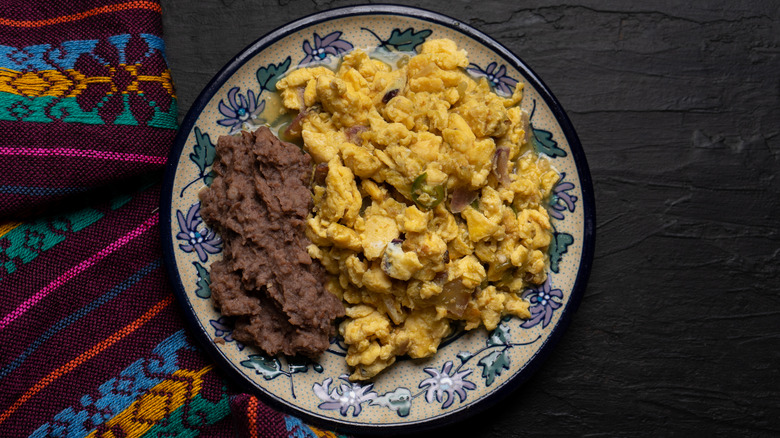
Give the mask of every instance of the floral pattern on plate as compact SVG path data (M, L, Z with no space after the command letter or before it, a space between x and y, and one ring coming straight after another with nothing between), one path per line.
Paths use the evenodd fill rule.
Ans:
M186 217L181 211L177 211L177 217L180 230L176 237L186 242L179 245L179 248L186 253L190 253L194 251L202 263L208 261L208 254L216 254L221 252L221 239L214 230L205 226L200 215L200 203L198 202L189 207Z
M369 407L383 407L395 412L400 417L407 417L412 409L413 400L422 396L424 401L430 404L440 404L441 409L449 409L457 400L460 404L467 400L469 392L477 389L477 384L469 378L475 370L464 366L473 359L477 359L477 366L482 368L481 376L486 386L492 385L504 370L510 369L511 362L510 349L536 343L540 336L524 342L511 342L511 329L506 323L511 319L507 317L489 335L483 347L475 351L461 351L456 355L459 365L454 368L454 360L445 362L440 369L433 367L421 368L424 373L416 386L423 390L414 394L406 387L398 387L381 395L373 390L373 383L350 382L346 374L338 376L344 383L332 388L333 378L326 378L323 382L314 384L311 389L322 402L317 408L325 410L338 410L343 417L350 412L353 417L360 415L364 408L364 402ZM535 296L539 301L546 298L536 290L528 290L532 304ZM534 305L531 309L532 315L537 312ZM540 321L532 320L531 328ZM546 309L547 302L540 307Z
M313 35L313 44L310 44L309 40L303 40L302 49L306 55L299 64L299 66L322 62L332 56L337 56L353 49L353 45L347 41L341 39L342 31L336 31L329 34L324 37L320 37L316 32Z
M240 87L234 87L228 93L226 99L220 100L219 107L219 112L225 117L217 122L218 124L229 127L231 135L237 133L244 127L250 129L262 125L263 121L254 120L262 113L265 108L265 100L259 101L252 90L248 90L245 96L239 93ZM225 100L228 102L226 105Z
M502 96L511 96L514 90L518 80L507 75L507 70L506 66L502 64L500 65L496 62L492 62L484 69L472 63L465 69L475 77L482 77L486 78L496 93Z

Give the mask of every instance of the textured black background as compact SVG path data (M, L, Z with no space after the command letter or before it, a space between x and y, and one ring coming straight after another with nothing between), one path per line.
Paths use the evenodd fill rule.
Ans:
M596 256L585 298L568 331L544 365L524 386L487 412L442 430L447 436L506 437L547 434L629 436L663 435L727 436L780 435L780 179L780 2L774 1L556 1L442 0L400 3L420 6L457 18L489 34L522 58L546 82L568 113L582 141L594 180L598 223ZM165 35L182 117L211 77L240 50L272 29L305 15L354 2L338 1L163 0Z

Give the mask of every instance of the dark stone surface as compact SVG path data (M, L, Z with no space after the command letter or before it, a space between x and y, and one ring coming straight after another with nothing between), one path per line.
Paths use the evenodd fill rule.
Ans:
M467 22L507 45L544 79L567 111L583 143L594 180L598 217L596 258L584 300L567 333L542 368L526 385L489 411L441 431L443 436L505 437L547 434L629 436L661 435L734 436L780 435L780 93L780 3L772 1L647 2L601 1L493 1L441 0L426 2L422 6ZM241 49L270 30L310 13L353 3L340 1L163 0L165 39L183 115L211 77Z

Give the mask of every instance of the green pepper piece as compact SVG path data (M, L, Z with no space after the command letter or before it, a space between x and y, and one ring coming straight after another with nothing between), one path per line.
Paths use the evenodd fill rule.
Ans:
M443 201L444 197L444 185L438 185L434 186L427 184L427 173L422 173L414 180L411 189L411 196L413 201L420 207L427 209L433 208Z

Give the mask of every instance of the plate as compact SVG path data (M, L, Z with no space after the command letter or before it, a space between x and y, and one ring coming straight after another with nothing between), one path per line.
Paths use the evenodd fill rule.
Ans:
M537 369L563 332L580 301L590 269L594 242L594 197L585 157L570 121L548 88L519 58L485 34L457 20L426 10L395 6L360 6L330 10L303 18L274 31L253 43L225 66L204 89L185 118L168 161L161 202L161 233L166 262L174 289L192 331L220 367L244 389L277 408L320 426L344 432L366 434L417 431L457 421L488 407L519 386ZM369 383L348 382L344 344L335 338L327 351L315 361L267 356L254 347L242 345L232 338L230 321L215 310L210 299L208 266L221 257L221 240L200 219L198 193L208 182L217 138L263 121L277 100L274 85L278 77L304 63L334 64L335 56L353 48L411 51L430 38L450 38L467 51L471 62L466 71L477 77L486 77L497 93L511 92L517 80L526 83L522 106L531 114L533 146L549 158L562 175L548 206L554 229L547 283L522 293L531 305L532 319L507 318L492 333L482 329L454 335L443 342L436 356L423 360L401 360Z

